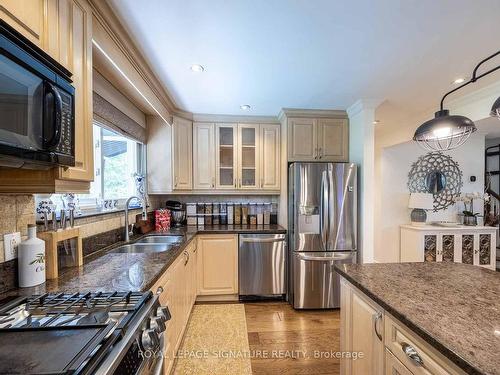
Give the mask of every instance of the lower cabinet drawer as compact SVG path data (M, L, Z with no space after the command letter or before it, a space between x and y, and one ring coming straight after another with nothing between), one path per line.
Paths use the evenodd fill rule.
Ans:
M423 340L400 323L390 315L386 313L385 324L385 346L401 363L409 371L408 374L421 375L446 375L450 374L455 375L462 375L466 373L457 367ZM386 374L397 374L397 372L386 372Z
M412 372L407 369L388 349L385 349L385 375L413 375Z

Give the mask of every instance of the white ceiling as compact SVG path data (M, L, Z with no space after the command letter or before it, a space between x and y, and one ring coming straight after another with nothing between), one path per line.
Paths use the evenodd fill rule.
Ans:
M451 81L459 76L468 75L478 60L500 49L500 0L494 0L207 0L108 0L111 4L179 108L195 113L277 115L282 107L336 109L345 109L361 97L388 100L402 108L417 112L436 104L442 93L452 87ZM188 69L194 62L203 65L206 70L199 75ZM251 104L251 112L242 112L240 104Z

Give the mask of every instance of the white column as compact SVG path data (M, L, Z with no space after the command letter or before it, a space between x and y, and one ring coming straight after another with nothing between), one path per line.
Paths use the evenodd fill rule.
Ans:
M358 165L358 248L360 253L358 257L358 262L367 263L372 263L374 260L374 189L373 191L375 171L374 135L375 109L382 102L378 100L359 100L347 109L349 120L349 160Z

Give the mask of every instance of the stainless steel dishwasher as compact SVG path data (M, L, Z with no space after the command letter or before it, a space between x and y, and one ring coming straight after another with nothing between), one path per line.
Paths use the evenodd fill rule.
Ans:
M284 298L286 291L286 234L239 234L239 294L241 300L250 299L272 297Z

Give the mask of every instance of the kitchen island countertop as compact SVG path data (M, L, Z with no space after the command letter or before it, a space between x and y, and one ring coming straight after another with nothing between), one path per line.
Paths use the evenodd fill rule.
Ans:
M362 264L334 266L338 273L435 348L469 374L500 374L500 273L476 266L454 263L424 263Z

